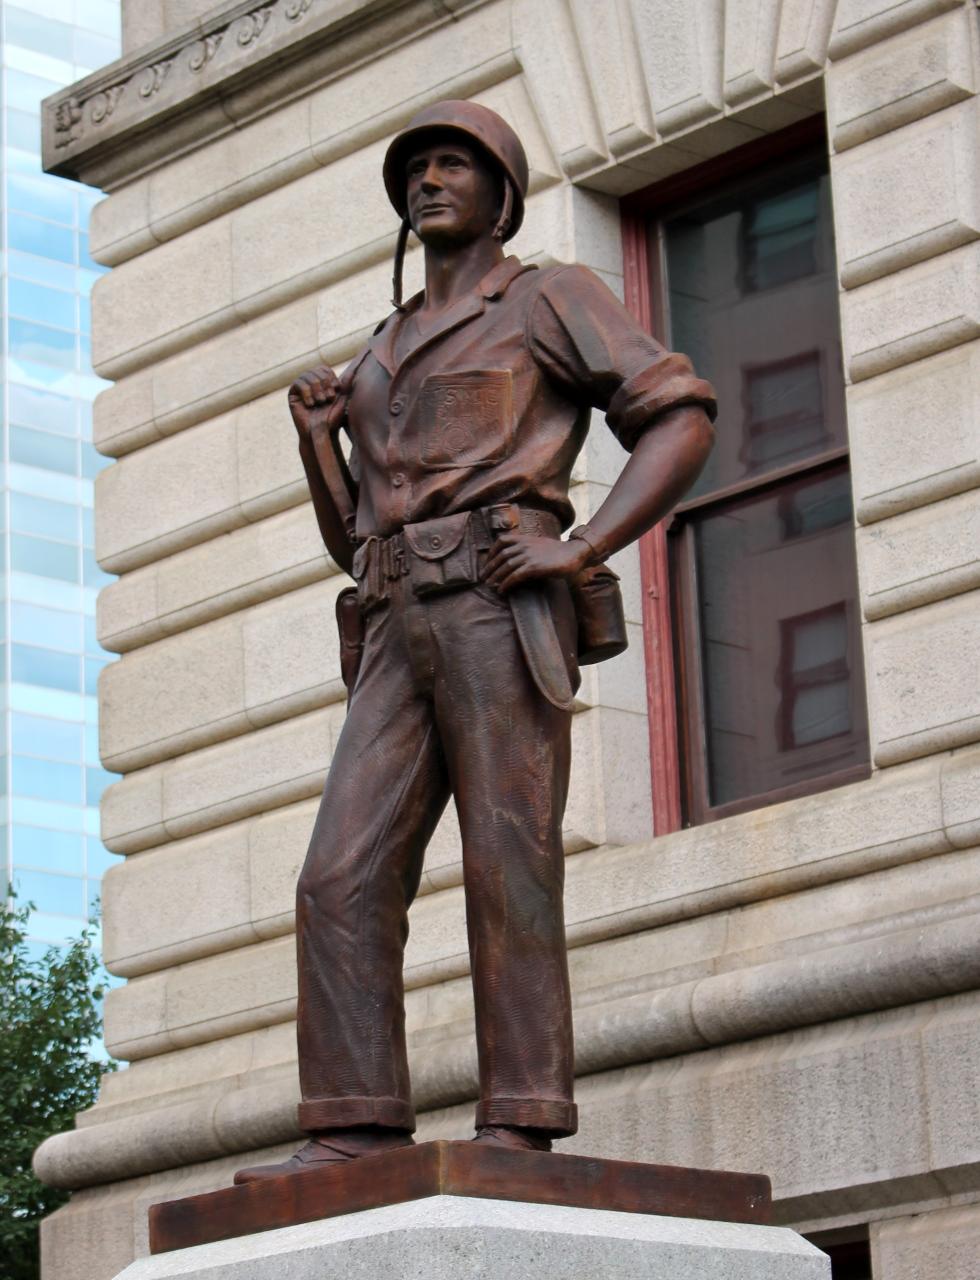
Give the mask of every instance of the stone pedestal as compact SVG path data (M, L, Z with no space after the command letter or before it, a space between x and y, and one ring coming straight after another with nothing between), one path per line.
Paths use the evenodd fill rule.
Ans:
M136 1260L116 1280L356 1280L782 1280L830 1280L830 1259L787 1228L447 1195L436 1196L185 1248Z

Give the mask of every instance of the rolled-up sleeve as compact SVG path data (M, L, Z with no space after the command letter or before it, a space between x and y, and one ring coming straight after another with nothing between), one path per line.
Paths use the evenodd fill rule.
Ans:
M667 351L642 329L605 284L587 268L570 265L548 275L528 315L526 339L532 355L547 376L569 396L605 411L607 422L621 444L630 452L642 434L668 411L687 404L701 407L713 422L716 412L715 393L709 382L697 377L687 356Z

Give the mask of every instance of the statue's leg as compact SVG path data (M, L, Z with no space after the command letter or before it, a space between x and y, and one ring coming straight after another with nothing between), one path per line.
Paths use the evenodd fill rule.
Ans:
M528 673L507 604L482 588L461 593L451 605L434 601L433 632L439 640L434 704L462 829L467 921L474 989L481 1090L477 1126L510 1126L557 1136L575 1132L572 1026L563 916L564 855L561 834L570 762L570 714L556 709L539 692Z
M410 666L399 607L394 602L369 620L367 643L354 695L337 745L297 893L297 934L299 973L298 1038L301 1089L300 1127L310 1132L369 1125L411 1132L415 1127L405 1046L402 965L408 928L407 910L417 891L424 851L448 798L448 782L428 698L420 694Z

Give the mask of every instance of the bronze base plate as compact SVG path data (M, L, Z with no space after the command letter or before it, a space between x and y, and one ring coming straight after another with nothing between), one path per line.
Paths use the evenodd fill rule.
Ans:
M771 1185L765 1175L711 1171L562 1154L514 1150L463 1141L434 1141L356 1160L153 1205L149 1210L150 1251L154 1254L397 1203L445 1194L649 1214L761 1224L771 1222Z

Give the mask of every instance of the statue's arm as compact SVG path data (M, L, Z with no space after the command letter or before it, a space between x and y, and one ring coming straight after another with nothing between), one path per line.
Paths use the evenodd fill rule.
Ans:
M351 535L351 516L356 504L356 491L339 450L337 439L338 420L343 415L344 391L334 371L324 366L298 378L291 386L288 399L291 415L297 431L299 448L321 537L332 557L345 572L352 575L354 544ZM335 469L333 491L325 478L323 462L331 463Z
M570 577L633 542L667 514L696 480L713 446L714 391L708 383L697 377L687 357L667 351L640 327L598 277L581 267L563 269L546 283L529 317L526 335L531 350L542 369L568 397L606 410L607 422L630 455L616 483L590 520L562 542L513 533L498 539L485 568L488 583L503 591L538 576Z

